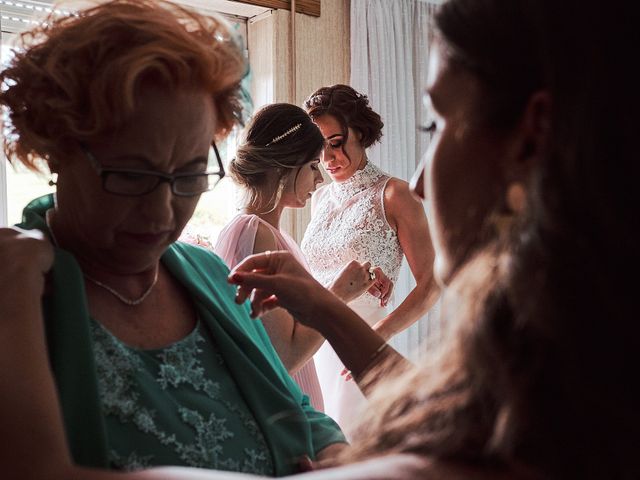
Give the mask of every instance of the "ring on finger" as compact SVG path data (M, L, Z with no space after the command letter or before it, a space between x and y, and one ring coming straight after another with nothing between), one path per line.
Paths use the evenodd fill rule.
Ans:
M372 281L376 279L376 274L373 266L368 269L369 275L369 277Z

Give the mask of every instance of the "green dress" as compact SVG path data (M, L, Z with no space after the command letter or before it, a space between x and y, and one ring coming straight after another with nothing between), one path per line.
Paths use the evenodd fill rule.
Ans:
M71 253L57 248L51 276L51 292L42 300L50 360L61 403L68 442L75 462L82 466L110 468L126 457L123 463L132 466L172 464L202 466L203 458L214 459L212 464L222 469L251 470L250 463L255 460L257 472L267 471L279 476L294 473L298 459L305 454L314 459L317 452L331 444L346 441L337 424L324 414L314 410L281 363L261 323L250 318L247 304L237 305L234 301L235 289L227 283L228 269L219 258L206 249L177 242L169 247L161 259L162 263L189 292L199 317L199 326L192 334L168 348L157 351L136 352L120 342L89 317L82 273ZM153 395L153 405L145 404L145 395L138 395L134 412L143 413L133 424L138 434L141 427L149 429L150 435L140 435L133 452L113 450L113 435L122 434L108 424L122 412L113 413L104 402L104 371L99 377L100 348L104 349L105 339L130 349L134 364L133 373L154 372L155 381L167 385L173 382L196 392L203 391L209 396L217 388L224 388L225 394L217 399L219 406L205 412L192 407L206 402L204 398L189 405L177 403L175 395L167 396L164 407L162 393ZM207 347L189 362L201 362L193 368L201 378L188 373L189 380L158 372L167 366L161 357L172 347L184 347L183 341ZM53 196L47 195L31 202L24 210L22 228L47 231L44 215L53 205ZM245 438L248 431L256 434L246 445L247 451L237 455L238 446L222 447L224 455L218 455L221 445L211 439L229 437L224 428L214 435L211 425L224 419L220 416L224 409L214 410L225 403L230 414L223 424L231 427L235 440ZM189 446L179 439L171 440L171 434L185 428L190 425L198 441ZM159 452L147 453L160 440L169 446L171 458L163 460ZM203 364L218 370L199 371ZM206 360L214 357L220 360L219 366ZM145 424L150 418L156 421Z

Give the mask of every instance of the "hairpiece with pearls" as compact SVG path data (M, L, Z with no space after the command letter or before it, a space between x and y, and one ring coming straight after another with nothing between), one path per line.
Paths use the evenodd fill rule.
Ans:
M273 144L278 142L284 138L300 129L302 125L301 123L298 123L286 131L282 134L275 137L269 142L264 146L269 146Z

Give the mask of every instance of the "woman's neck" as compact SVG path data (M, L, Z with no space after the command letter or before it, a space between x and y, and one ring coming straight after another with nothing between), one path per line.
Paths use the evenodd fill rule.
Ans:
M275 208L271 209L269 207L251 206L247 206L242 209L243 213L256 215L261 219L269 224L278 230L280 230L280 221L281 217L284 207L278 204Z
M119 270L111 258L102 258L93 251L88 250L84 247L89 243L68 234L71 229L64 227L64 219L57 216L56 210L52 209L45 213L45 220L53 242L55 246L62 248L72 253L85 278L95 284L111 286L124 296L135 298L138 293L153 289L158 280L160 270L160 263L159 259L146 266L141 266L139 271L129 271L125 268ZM134 292L131 296L128 292Z

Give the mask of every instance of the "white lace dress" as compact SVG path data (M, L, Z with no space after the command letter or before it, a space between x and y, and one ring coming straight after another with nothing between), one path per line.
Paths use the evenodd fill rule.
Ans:
M358 171L345 182L331 184L316 191L314 214L306 231L301 246L311 272L320 283L327 286L342 268L353 259L362 262L370 261L373 266L379 266L392 281L396 283L401 265L403 253L396 233L387 222L384 204L384 190L391 177L369 162L364 169ZM353 380L347 382L341 374L344 367L329 344L325 342L314 358L324 400L325 412L336 420L348 437L360 410L365 404L364 398ZM371 325L388 315L388 309L380 306L378 299L367 292L348 305Z

